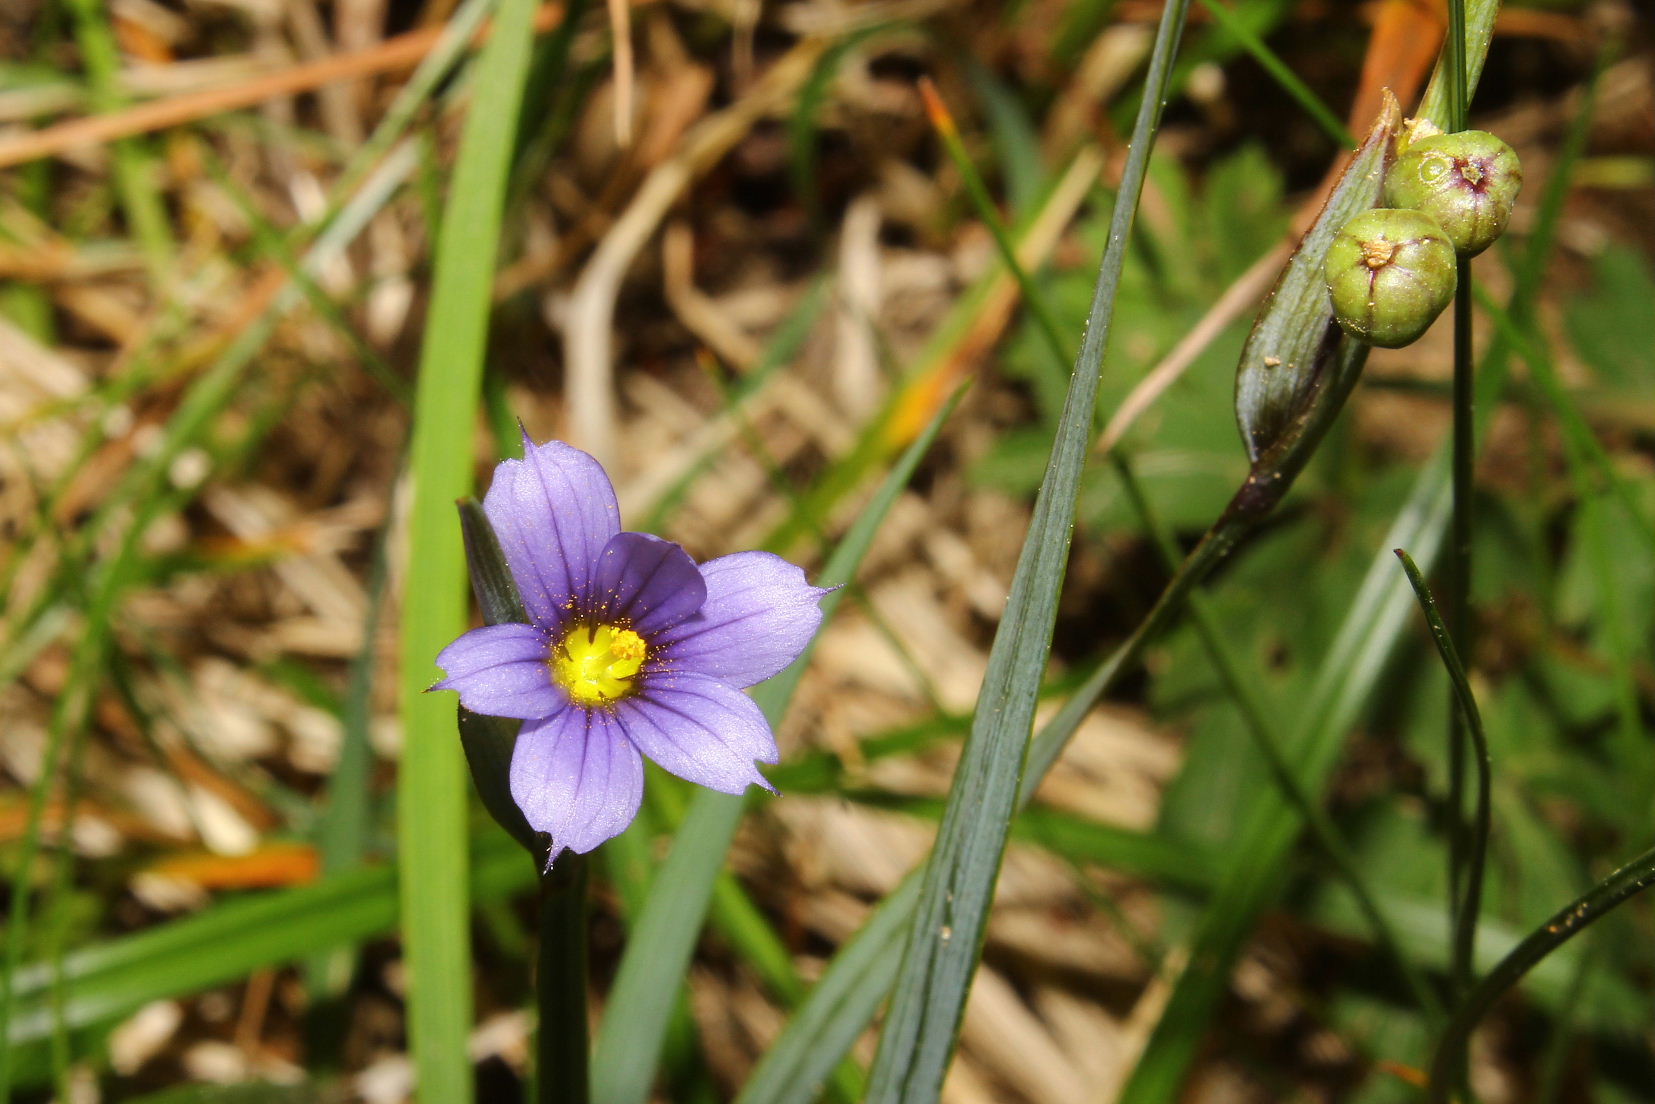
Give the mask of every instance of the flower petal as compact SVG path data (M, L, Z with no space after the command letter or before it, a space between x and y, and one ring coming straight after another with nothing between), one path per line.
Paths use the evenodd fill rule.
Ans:
M529 615L538 625L555 626L566 621L570 610L585 601L600 551L619 530L619 511L613 488L599 463L588 454L555 440L538 446L525 439L525 459L501 461L483 504Z
M659 642L662 657L678 668L704 674L738 687L751 686L776 674L799 656L820 626L822 617L818 600L831 590L808 585L803 570L771 553L752 551L725 556L700 565L708 596L696 616L665 632Z
M643 769L639 753L623 734L612 713L570 705L555 716L522 726L509 768L511 793L533 829L552 836L551 858L564 849L584 854L626 829L638 811L642 795Z
M591 593L592 618L599 621L626 620L646 639L695 615L706 599L707 587L693 560L679 545L648 534L623 532L610 539L599 556Z
M530 624L507 623L474 629L462 635L439 654L436 661L448 676L433 686L433 690L458 690L462 705L473 712L505 718L532 719L546 717L563 709L569 701L565 693L553 684L547 662L550 643L543 632Z
M779 756L768 722L749 696L715 679L695 674L659 671L645 682L642 693L619 702L615 718L634 745L661 767L692 782L726 793L742 793L750 783L774 790L753 765L755 760L774 764Z

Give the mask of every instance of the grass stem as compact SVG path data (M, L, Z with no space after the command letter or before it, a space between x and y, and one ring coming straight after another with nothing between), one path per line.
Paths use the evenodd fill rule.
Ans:
M1412 962L1362 874L1357 856L1321 805L1300 782L1265 717L1269 712L1237 665L1203 595L1196 588L1189 593L1188 612L1200 640L1255 745L1264 759L1279 789L1300 814L1316 842L1350 890L1373 935L1393 961L1416 1004L1431 1019L1440 1022L1445 1011L1428 981ZM1177 572L1181 558L1171 535L1159 523L1129 461L1117 448L1109 453L1116 472L1168 569Z

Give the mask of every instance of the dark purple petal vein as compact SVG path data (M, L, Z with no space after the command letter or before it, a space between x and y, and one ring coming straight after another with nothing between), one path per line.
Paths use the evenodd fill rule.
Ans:
M556 715L522 726L510 767L510 791L532 828L552 836L552 859L563 849L583 854L624 831L636 815L642 799L643 767L638 751L623 734L612 713L571 706Z
M821 624L820 598L830 590L809 585L802 569L770 553L751 551L721 557L699 566L707 587L706 599L696 615L666 631L656 641L661 659L679 669L707 675L740 688L753 685L775 675L801 654Z
M436 661L448 676L431 689L459 691L462 705L474 712L505 718L530 719L544 717L563 708L569 700L562 690L554 686L546 661L550 644L541 630L531 625L511 623L476 628L464 634L440 653Z
M713 678L687 673L657 672L647 679L641 694L621 701L616 711L617 720L633 744L661 767L694 783L726 793L741 793L751 783L772 789L753 764L755 760L773 764L780 757L767 720L747 695Z
M587 454L555 440L539 447L525 440L525 459L501 461L483 505L497 536L530 618L545 626L555 626L567 621L571 605L585 601L599 552L619 530L619 511L612 485L598 462Z
M647 534L623 532L610 539L598 557L590 596L592 620L602 622L625 621L646 640L696 614L707 597L707 587L693 560L679 545Z

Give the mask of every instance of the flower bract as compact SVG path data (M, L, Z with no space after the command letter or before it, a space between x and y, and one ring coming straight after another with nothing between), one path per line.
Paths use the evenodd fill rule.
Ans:
M523 720L510 765L510 791L533 829L550 834L552 858L565 849L581 854L625 830L641 804L644 755L679 777L725 793L741 793L750 783L770 788L754 762L775 763L779 754L769 723L742 689L775 675L800 655L821 623L820 598L829 591L809 585L801 569L768 552L741 552L697 565L679 545L653 536L621 531L613 486L595 458L558 441L536 446L525 439L525 458L500 463L483 504L530 621L487 626L465 633L436 657L447 676L433 688L457 690L462 704L472 712Z

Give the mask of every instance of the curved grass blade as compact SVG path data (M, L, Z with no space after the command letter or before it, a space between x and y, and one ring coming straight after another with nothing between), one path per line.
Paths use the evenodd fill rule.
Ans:
M1227 980L1230 965L1242 948L1255 919L1280 884L1278 872L1302 825L1295 811L1278 803L1255 806L1238 836L1237 852L1249 860L1236 866L1209 905L1193 940L1189 966L1180 978L1120 1099L1125 1104L1163 1104L1174 1099ZM1288 745L1308 791L1318 791L1336 759L1342 737L1375 685L1382 664L1395 641L1409 597L1382 554L1371 568L1318 675L1308 705ZM1387 547L1415 545L1427 561L1437 553L1451 498L1448 457L1439 455L1422 475L1392 534L1415 532L1425 541L1394 540ZM1498 0L1475 0L1467 20L1467 95L1481 72ZM1479 411L1488 411L1487 399L1504 385L1504 362L1489 363L1477 383ZM1419 115L1444 123L1443 59Z
M1253 920L1275 894L1286 857L1302 825L1297 812L1282 801L1255 805L1235 835L1232 853L1246 858L1230 867L1208 905L1193 941L1188 966L1178 980L1143 1055L1119 1099L1134 1104L1175 1100L1213 1007L1228 982L1229 967L1251 933ZM1389 548L1409 544L1421 550L1424 557L1436 555L1447 518L1448 484L1446 463L1433 464L1397 519L1355 597L1316 678L1305 709L1286 744L1289 761L1295 763L1304 789L1317 793L1338 756L1343 736L1374 688L1412 606L1412 596L1390 562Z
M870 1078L869 1100L880 1104L937 1099L950 1060L978 955L1022 776L1040 680L1047 662L1101 371L1118 284L1138 200L1189 0L1171 0L1163 10L1088 320L1045 475L988 664L971 733L967 738L912 920L902 966Z
M1490 826L1491 759L1482 719L1461 658L1423 575L1407 552L1398 547L1395 552L1413 589L1449 678L1460 715L1474 748L1477 779L1471 839L1467 858L1467 871L1462 899L1456 902L1451 975L1462 983L1469 978L1474 955Z
M1573 937L1636 894L1655 884L1655 849L1649 850L1608 876L1582 896L1564 907L1510 951L1466 997L1440 1040L1432 1064L1427 1104L1441 1104L1447 1099L1472 1031L1499 997L1518 983L1528 971Z
M398 829L405 955L409 971L409 1036L423 1097L463 1104L472 1098L473 1080L466 1044L471 1022L471 983L466 886L466 771L453 735L452 705L423 694L435 678L434 656L466 627L464 567L449 505L470 489L472 425L476 421L492 284L512 147L531 55L534 0L502 0L493 33L479 58L475 98L467 117L437 247L433 291L419 373L409 462L415 491L409 525L409 559L400 645L401 714L404 722L404 751L398 787Z
M642 1104L650 1094L679 983L686 974L716 880L746 805L742 797L699 790L651 887L650 896L636 922L609 997L608 1008L597 1039L593 1063L593 1098L601 1104ZM963 392L956 393L905 452L826 563L818 583L830 586L850 582L895 498L907 484ZM753 697L773 726L779 722L812 652L808 650L791 666L753 691ZM823 599L824 623L845 595L841 589Z

